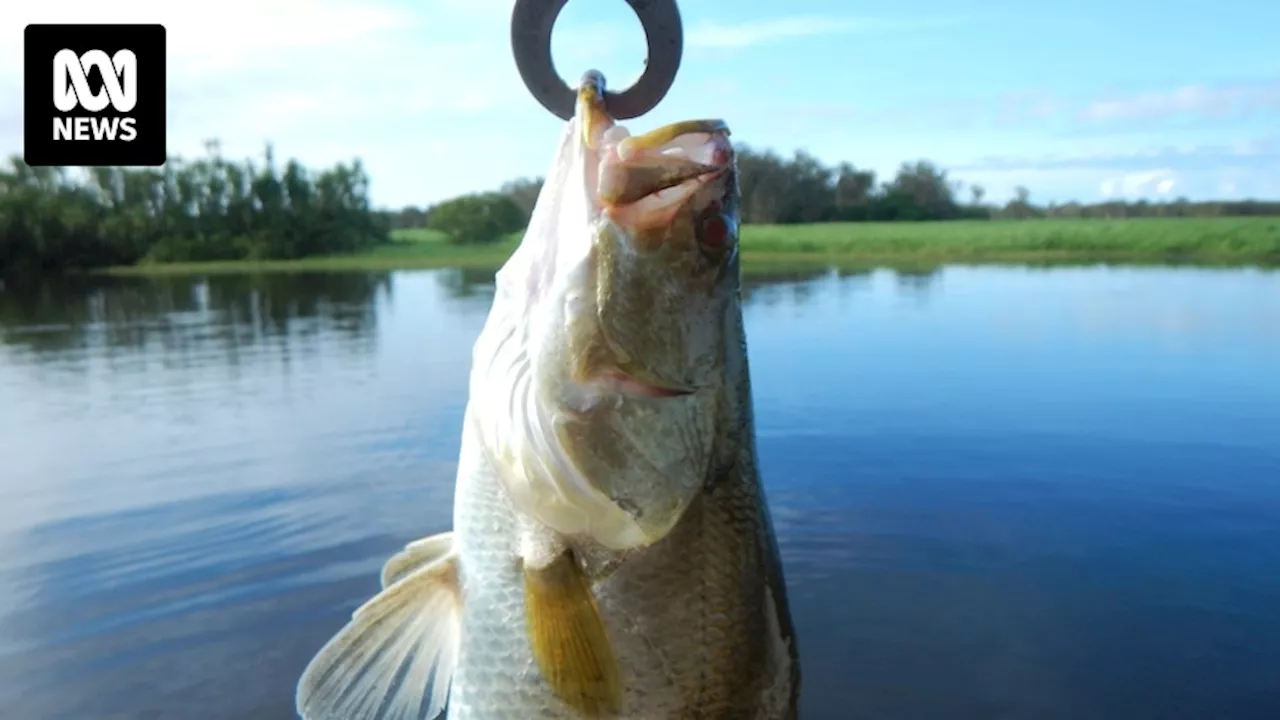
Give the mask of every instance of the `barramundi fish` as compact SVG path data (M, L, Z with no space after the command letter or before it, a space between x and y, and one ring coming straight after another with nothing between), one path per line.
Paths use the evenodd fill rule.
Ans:
M453 720L579 718L779 720L796 717L800 687L799 659L781 563L759 472L740 291L738 179L728 128L721 120L685 120L633 137L607 113L602 76L587 73L521 243L498 273L492 308L475 344L457 474L452 531L415 541L385 563L381 589L313 658L297 685L296 708L306 720L404 720L446 716Z

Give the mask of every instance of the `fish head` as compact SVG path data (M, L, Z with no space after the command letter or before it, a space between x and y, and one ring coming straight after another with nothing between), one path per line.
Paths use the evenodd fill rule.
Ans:
M725 124L717 120L683 121L634 137L612 120L604 104L603 80L589 72L579 89L576 115L568 124L522 243L498 275L496 302L477 348L476 368L503 336L522 358L493 364L479 377L473 373L472 394L493 398L487 405L476 405L499 463L504 485L516 508L564 535L585 535L607 548L623 551L656 543L672 529L710 477L725 421L726 364L741 351L737 245L739 202L735 160ZM486 331L494 339L482 350Z

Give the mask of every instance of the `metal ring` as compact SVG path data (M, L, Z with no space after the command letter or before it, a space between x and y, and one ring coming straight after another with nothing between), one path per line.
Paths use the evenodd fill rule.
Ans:
M635 118L653 109L663 98L671 87L680 64L683 46L682 23L674 0L626 0L639 19L645 32L647 44L646 68L635 84L620 93L605 91L605 103L611 115L618 120ZM568 86L557 72L551 54L551 35L556 18L568 0L516 0L512 16L511 39L517 68L525 85L538 102L558 117L566 121L573 117L576 101L575 91Z

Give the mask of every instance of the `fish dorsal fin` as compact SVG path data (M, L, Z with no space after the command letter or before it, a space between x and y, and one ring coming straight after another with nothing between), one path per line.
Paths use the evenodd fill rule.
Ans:
M297 685L296 710L304 720L431 720L439 716L446 703L459 650L461 609L456 557L449 532L413 543L387 563L382 577L393 582L354 612L351 620L312 659Z
M527 626L533 654L543 675L551 689L567 704L588 717L609 716L618 711L621 703L621 686L619 670L609 638L589 581L569 552L559 555L544 567L536 568L527 565L524 574Z
M381 574L382 588L387 588L406 575L419 568L441 559L453 552L453 532L439 533L407 544L404 549L392 557L384 564Z

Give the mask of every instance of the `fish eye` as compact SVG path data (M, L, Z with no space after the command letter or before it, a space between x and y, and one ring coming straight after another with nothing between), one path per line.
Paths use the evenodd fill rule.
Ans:
M695 223L695 234L700 248L715 259L723 255L729 248L731 241L729 221L724 217L720 203L714 203L699 215Z
M715 214L705 218L701 224L699 236L702 243L713 248L722 248L726 242L728 229L726 224L720 215Z

